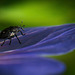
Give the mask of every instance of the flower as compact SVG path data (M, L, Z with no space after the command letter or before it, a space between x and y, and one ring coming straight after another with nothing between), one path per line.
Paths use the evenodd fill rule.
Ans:
M11 45L7 44L9 43L9 40L7 40L3 46L0 46L0 75L55 75L64 73L64 72L66 68L66 66L62 63L56 60L50 58L44 57L47 55L58 55L67 53L71 51L75 48L75 24L66 24L68 25L55 26L41 27L25 28L25 31L22 33L26 33L26 35L22 36L19 34L18 35L19 38L22 43L23 44L19 44L16 38L16 37L12 39ZM1 44L3 40L1 38L0 40L0 44Z

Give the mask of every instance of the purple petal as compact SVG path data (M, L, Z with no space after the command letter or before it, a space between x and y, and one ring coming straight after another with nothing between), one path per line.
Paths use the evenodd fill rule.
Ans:
M74 49L75 47L75 24L70 24L66 25L57 26L49 27L41 27L29 28L25 28L26 31L23 32L27 34L24 36L19 35L19 39L21 40L22 44L20 45L17 40L16 38L12 39L13 40L11 44L12 45L7 45L9 44L9 40L8 39L2 47L0 47L0 51L3 51L1 52L9 50L11 51L6 53L8 54L11 53L13 53L11 54L15 53L34 54L41 54L39 55L44 54L51 54L49 55L54 54L62 54L70 51Z
M9 56L0 56L0 75L55 75L62 74L65 70L65 65L64 64L60 62L49 58L38 57L34 56L36 57L32 56L20 55L11 55Z

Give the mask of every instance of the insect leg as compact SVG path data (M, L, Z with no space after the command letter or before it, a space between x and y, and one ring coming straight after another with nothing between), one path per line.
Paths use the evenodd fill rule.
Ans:
M1 45L2 47L5 42L5 40L4 38L4 41Z
M20 27L24 32L24 29L25 25L21 26Z
M10 41L9 46L11 43L11 39L10 37Z
M19 27L23 30L24 32L24 28L23 27Z
M19 30L22 35L26 35L24 34L22 34L24 33L20 30Z
M16 34L15 35L21 45L21 43L19 39Z

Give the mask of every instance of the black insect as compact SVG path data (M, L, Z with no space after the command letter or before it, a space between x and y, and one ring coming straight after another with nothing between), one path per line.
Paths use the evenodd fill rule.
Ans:
M0 35L0 39L4 39L4 42L0 45L3 46L3 45L7 39L10 39L10 41L9 46L11 44L11 40L12 38L16 36L16 37L18 40L20 44L21 44L21 43L18 37L17 38L17 34L19 31L22 35L26 35L22 33L24 32L21 31L21 29L24 30L23 27L19 26L11 26L7 28L5 28L5 29L1 31Z

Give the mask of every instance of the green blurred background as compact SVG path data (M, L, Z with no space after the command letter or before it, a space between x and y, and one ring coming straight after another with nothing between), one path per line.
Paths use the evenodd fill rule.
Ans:
M25 23L26 27L46 26L59 25L71 23L75 23L75 4L74 0L32 0L34 1L30 0L17 0L19 1L15 0L2 0L4 1L0 1L0 30L1 30L9 26L14 25L20 25L22 20L24 25ZM67 71L63 74L66 75L75 75L75 51L71 52L67 54L58 56L51 56L51 57L56 59L65 63L67 67Z

